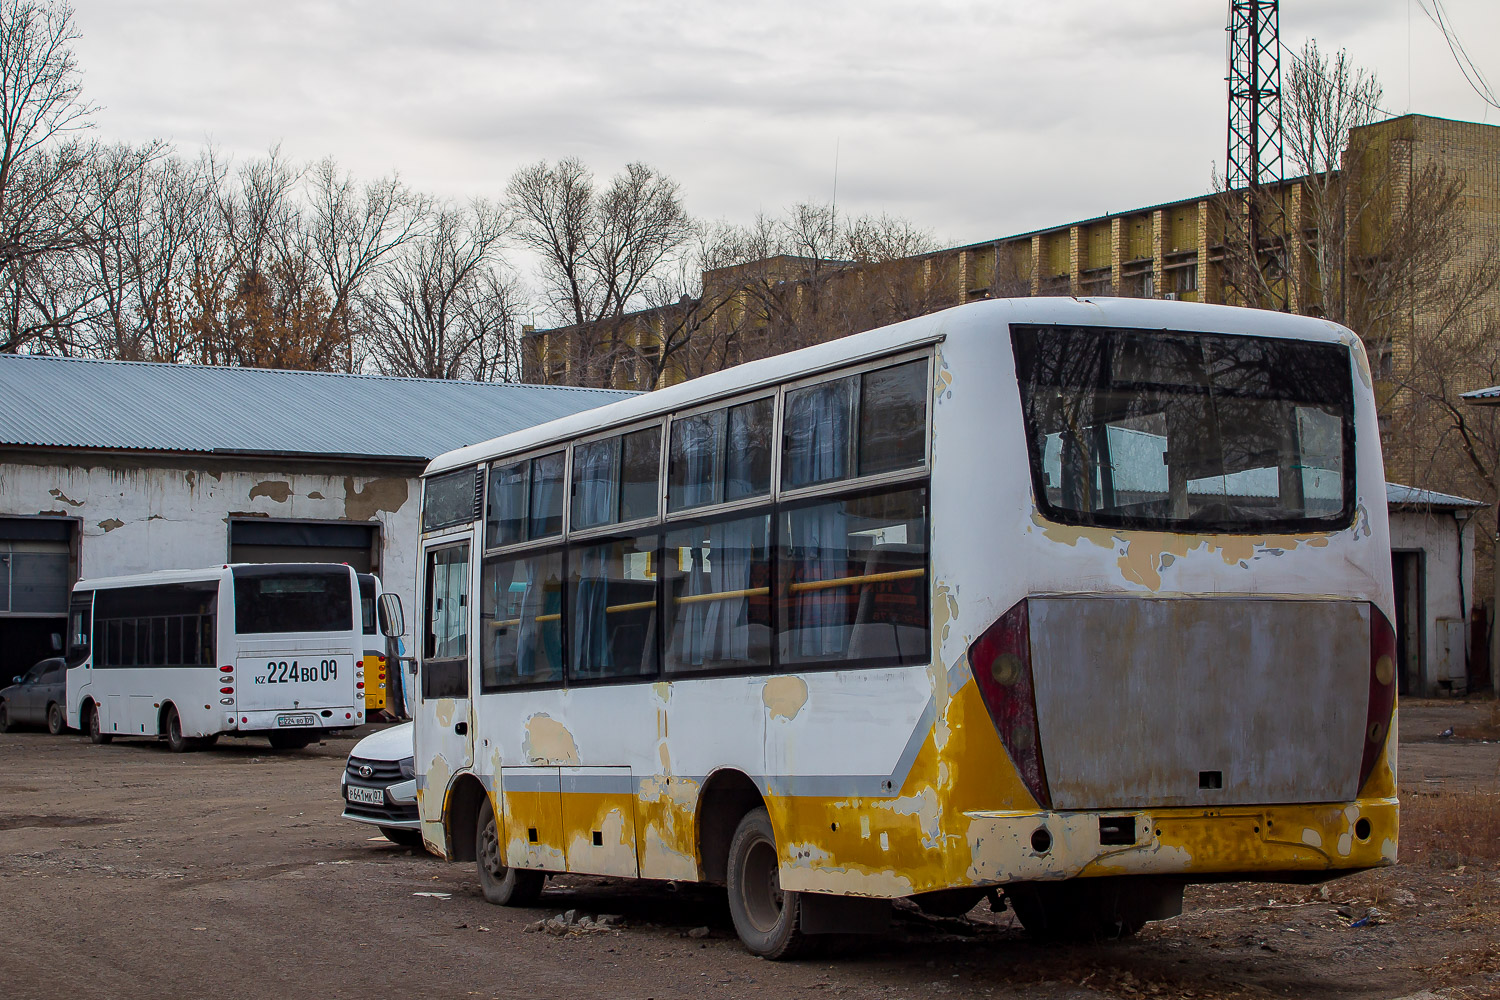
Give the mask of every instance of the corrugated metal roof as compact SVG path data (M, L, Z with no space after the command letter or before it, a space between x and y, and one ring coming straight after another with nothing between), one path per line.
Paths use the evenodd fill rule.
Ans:
M279 370L112 361L0 354L0 445L238 454L287 454L430 459L447 451L627 397L633 393L606 390Z
M1500 403L1500 386L1493 386L1472 391L1461 394L1461 398L1483 404L1491 404Z
M1415 507L1427 509L1444 509L1475 508L1487 506L1484 502L1428 490L1387 482L1386 487L1388 507Z

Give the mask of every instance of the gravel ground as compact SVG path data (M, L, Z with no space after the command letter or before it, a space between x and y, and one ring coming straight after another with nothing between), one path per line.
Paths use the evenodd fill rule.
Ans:
M1394 869L1365 873L1312 888L1235 885L1190 887L1182 917L1150 925L1131 941L1084 947L1039 944L985 903L960 920L933 919L903 908L892 937L834 942L816 959L774 964L748 956L734 939L721 892L694 887L577 877L554 879L537 909L503 909L484 904L470 865L451 865L386 843L373 828L339 819L338 776L352 740L335 740L294 753L272 754L259 742L225 740L213 751L175 756L159 744L127 741L96 747L79 737L12 732L0 742L0 998L83 996L557 997L688 998L755 996L1170 997L1500 997L1500 865L1453 849L1428 849ZM1428 701L1402 707L1402 793L1460 787L1500 788L1500 742L1436 737L1447 725L1483 725L1490 707ZM534 926L567 910L623 917L616 928L551 934Z

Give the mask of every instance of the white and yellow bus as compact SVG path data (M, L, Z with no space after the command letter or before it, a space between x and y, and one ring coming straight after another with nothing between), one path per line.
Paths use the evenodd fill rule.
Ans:
M1027 929L1049 935L1122 934L1179 911L1184 883L1225 879L1310 882L1395 861L1397 836L1391 574L1382 466L1369 367L1357 336L1332 323L1268 312L1180 303L1039 298L976 303L699 378L453 452L434 461L425 475L416 754L422 832L429 847L452 860L476 860L486 896L509 905L534 901L550 872L725 883L736 929L749 950L774 958L795 953L810 934L879 927L895 897L950 911L1002 893Z

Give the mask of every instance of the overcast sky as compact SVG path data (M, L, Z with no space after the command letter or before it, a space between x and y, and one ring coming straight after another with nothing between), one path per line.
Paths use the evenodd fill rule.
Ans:
M169 140L189 155L209 140L234 157L252 157L277 142L296 161L332 156L364 179L398 171L411 186L440 195L497 197L514 168L539 159L578 155L604 177L631 160L645 161L679 180L691 213L746 223L757 213L833 196L836 152L839 211L902 213L949 245L975 241L1202 193L1225 158L1225 3L1206 0L924 0L746 0L733 4L647 0L530 3L497 0L73 0L82 37L76 46L88 97L101 104L99 137L114 141ZM1308 36L1379 72L1387 110L1500 123L1465 83L1439 34L1412 0L1297 0L1283 4L1282 40L1296 50ZM1482 69L1500 89L1500 4L1492 0L1446 0L1446 9Z

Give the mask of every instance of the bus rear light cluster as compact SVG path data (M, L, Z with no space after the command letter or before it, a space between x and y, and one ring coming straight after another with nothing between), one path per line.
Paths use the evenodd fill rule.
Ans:
M1396 637L1394 629L1379 609L1372 604L1370 608L1370 666L1367 711L1359 786L1361 790L1375 768L1385 747L1393 712L1397 687L1396 668Z
M1028 602L1024 599L1008 611L976 640L969 649L969 663L981 696L1007 752L1029 792L1043 808L1051 808L1050 792L1047 783L1038 727L1030 655Z

